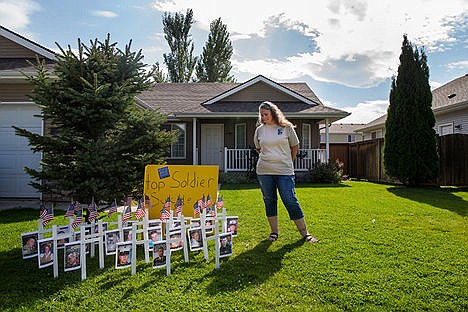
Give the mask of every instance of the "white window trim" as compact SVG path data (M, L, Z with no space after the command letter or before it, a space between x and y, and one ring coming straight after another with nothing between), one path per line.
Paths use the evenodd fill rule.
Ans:
M438 132L439 136L451 134L455 133L454 132L454 124L452 121L451 123L447 123L438 125ZM444 127L449 127L451 128L451 132L450 133L442 134L442 128L446 128Z
M238 146L238 137L237 133L238 129L238 126L243 126L244 128L244 134L245 134L243 139L244 141L244 148L247 148L247 144L246 135L247 130L246 123L238 123L236 124L235 125L235 147L237 150Z
M184 141L183 146L184 146L183 150L184 152L184 156L180 156L176 157L172 155L173 153L173 144L171 144L170 149L170 154L168 158L169 159L186 159L186 155L187 143L186 144L187 138L187 132L186 123L170 123L171 131L175 130L173 128L174 125L182 125L184 126L180 128L184 128L185 132L184 133Z

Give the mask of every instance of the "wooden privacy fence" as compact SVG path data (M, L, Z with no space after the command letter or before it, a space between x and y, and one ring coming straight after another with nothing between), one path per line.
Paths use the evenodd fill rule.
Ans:
M439 152L440 158L440 185L464 186L468 186L468 134L451 134L438 137Z
M330 160L335 161L338 159L344 163L343 173L351 178L364 179L377 182L388 182L389 178L385 174L383 160L383 154L384 138L352 143L330 143ZM437 141L439 150L440 160L440 171L439 184L442 186L468 186L468 135L464 134L451 134L438 137Z

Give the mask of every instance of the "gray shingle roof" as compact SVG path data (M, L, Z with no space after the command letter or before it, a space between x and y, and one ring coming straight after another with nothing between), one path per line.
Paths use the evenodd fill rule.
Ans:
M432 91L433 98L432 103L433 110L435 108L443 107L451 105L468 101L468 74L461 77L457 78L438 88Z
M329 128L329 133L340 134L347 134L352 133L356 130L361 128L361 127L365 126L365 124L345 123L333 123ZM325 127L320 130L321 133L325 133Z
M160 113L181 115L182 114L202 114L219 113L228 115L236 113L252 115L258 113L258 105L262 102L258 100L228 101L221 100L212 104L202 104L205 102L243 84L241 83L160 83L154 85L151 90L143 92L136 97L144 105L154 109L159 109ZM324 106L312 90L308 87L306 83L280 83L279 85L291 91L309 99L318 104L314 105L307 104L298 100L294 100L282 102L274 101L282 111L290 115L305 115L310 114L325 115L329 114L344 117L348 115L347 112L329 107Z

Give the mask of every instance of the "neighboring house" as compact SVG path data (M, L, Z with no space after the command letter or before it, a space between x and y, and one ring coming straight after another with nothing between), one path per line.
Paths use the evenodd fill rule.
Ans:
M299 171L309 169L312 163L319 160L323 162L327 159L328 151L320 148L319 124L328 124L348 116L349 113L323 105L321 101L305 83L277 83L261 75L242 83L156 83L151 90L143 92L135 98L142 107L157 110L168 115L168 124L170 128L179 130L181 134L178 141L172 146L167 160L169 164L219 165L221 171L246 171L251 168L254 150L253 137L258 117L258 106L263 101L268 100L277 104L289 120L297 126L296 131L301 142L301 148L294 168Z
M32 88L21 72L30 74L34 73L34 68L27 61L36 62L36 56L46 62L46 68L51 69L55 60L54 52L31 41L5 28L0 26L0 197L25 197L37 198L41 196L33 187L29 186L30 176L24 172L23 167L39 168L41 153L33 153L28 145L28 140L16 135L12 125L27 129L33 132L44 133L44 124L42 119L34 116L40 114L40 110L36 104L30 101L28 96Z
M357 124L349 123L351 124L343 123L334 123L330 125L328 132L329 132L329 143L352 143L358 141L362 141L362 134L354 131L360 128L366 124ZM320 129L320 143L326 143L326 129L323 124Z
M136 102L143 108L157 110L169 116L166 128L181 131L177 142L171 146L167 160L168 164L217 165L224 171L246 171L252 168L254 156L253 147L253 136L258 116L258 106L262 101L267 100L275 102L295 125L301 144L300 156L294 164L297 171L306 171L313 162L328 160L328 143L325 149L320 149L319 124L328 125L349 115L344 111L325 106L305 83L277 83L261 75L243 83L169 83L155 84L151 90L142 93L136 97ZM54 52L0 26L0 197L37 198L42 195L29 185L30 177L24 172L23 167L39 168L41 155L30 150L27 139L16 135L11 125L15 125L39 133L47 133L47 123L34 115L40 115L40 109L29 98L32 88L21 72L34 74L34 67L29 65L26 59L35 62L36 56L43 60L47 69L53 70L55 58Z
M450 134L468 134L468 73L447 83L432 91L432 107L436 121L434 129L439 136ZM387 113L362 127L356 130L356 132L361 132L364 140L379 138L384 137L385 133L385 125Z
M360 134L362 138L362 140L368 140L380 138L383 138L385 134L385 124L387 116L387 114L384 115L379 117L375 119L361 127L358 127L355 131L355 132Z
M468 134L468 74L464 75L464 76L457 78L438 88L432 91L433 98L432 102L432 106L436 120L435 129L440 136L450 134Z

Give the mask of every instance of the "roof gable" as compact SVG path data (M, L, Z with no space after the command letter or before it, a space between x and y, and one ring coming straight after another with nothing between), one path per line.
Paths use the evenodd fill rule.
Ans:
M290 102L288 101L299 101L311 105L320 105L320 101L315 101L296 92L263 76L259 75L243 83L238 85L216 96L211 98L203 103L205 105L209 105L218 102L223 102L238 101L244 98L243 94L248 94L254 87L259 94L260 95L265 92L271 96L273 90L282 101Z
M0 25L0 36L5 38L13 43L13 45L18 45L19 47L25 55L20 57L29 58L34 58L36 54L50 60L55 60L55 53L52 51L24 37ZM19 56L11 56L5 55L4 58L16 58ZM28 56L27 50L33 52Z
M468 74L457 78L447 83L432 91L433 98L432 103L432 107L433 109L445 107L454 105L465 102L468 102Z

